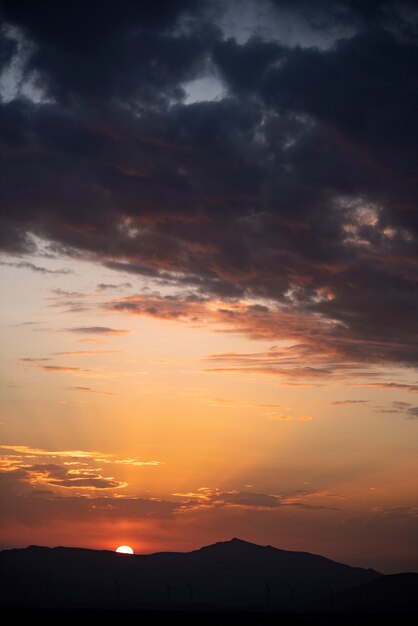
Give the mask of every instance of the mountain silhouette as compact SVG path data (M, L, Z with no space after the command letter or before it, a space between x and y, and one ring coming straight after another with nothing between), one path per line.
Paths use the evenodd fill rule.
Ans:
M147 555L121 555L114 552L62 547L52 548L33 546L23 549L4 550L0 554L0 567L3 583L0 589L0 603L4 606L60 607L133 608L274 610L295 611L326 596L331 588L337 593L379 579L383 576L374 570L348 566L315 554L282 550L269 546L260 546L235 538L229 541L216 543L191 552L164 552Z
M332 594L313 605L312 609L321 612L329 610L336 613L383 613L387 614L404 613L418 613L418 573L404 573L382 576L370 582Z

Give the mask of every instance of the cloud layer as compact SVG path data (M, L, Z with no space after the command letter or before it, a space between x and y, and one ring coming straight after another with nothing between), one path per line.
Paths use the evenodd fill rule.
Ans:
M299 323L304 344L320 355L320 342L313 338L318 329L325 352L337 351L346 359L417 366L418 350L416 155L418 88L414 73L418 62L417 15L412 2L381 1L368 8L350 2L316 3L315 13L309 3L264 2L269 11L292 15L326 40L332 32L331 44L312 48L301 37L298 46L258 36L242 42L224 35L219 4L172 1L155 10L150 3L123 2L117 11L111 2L87 5L46 3L42 14L20 2L4 2L2 63L13 83L12 67L20 66L19 89L1 100L1 147L7 159L2 166L2 249L22 256L35 250L34 234L49 242L50 251L90 259L127 273L143 275L164 285L188 290L190 301L158 302L168 318L178 313L193 318L196 306L191 298L214 298L223 302L250 301L260 306L257 321L252 310L244 333L287 339ZM213 77L222 84L223 97L186 104L187 84L202 77ZM133 297L113 305L120 310L154 311L155 302L143 303ZM77 328L72 332L111 334L111 329ZM17 266L47 271L26 261L16 261ZM114 284L101 284L99 290L108 292Z

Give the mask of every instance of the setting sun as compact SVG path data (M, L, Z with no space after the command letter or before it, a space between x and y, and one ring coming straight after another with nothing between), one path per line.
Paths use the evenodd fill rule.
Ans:
M129 546L125 545L120 545L116 550L117 553L128 554L133 555L134 553L133 549Z
M303 594L291 569L271 574L250 564L255 593L247 597L247 573L237 567L236 600L216 577L221 561L205 579L198 567L173 568L169 557L148 558L155 553L185 553L239 537L253 544L322 555L331 560L390 574L418 571L418 196L417 192L418 88L418 0L299 0L196 0L53 2L0 0L0 154L0 213L0 553L29 546L64 547L63 553L28 551L28 568L18 565L0 588L0 603L58 607L65 598L76 607L92 607L94 590L103 607L186 610L212 607L211 593L221 589L220 607L244 599L258 610L301 611ZM80 565L66 566L66 548L100 551L109 573ZM340 588L320 574L311 592L306 585L306 603ZM69 579L81 569L77 597ZM397 590L381 594L386 598L402 598ZM326 607L337 611L336 597ZM130 560L111 553L139 556Z

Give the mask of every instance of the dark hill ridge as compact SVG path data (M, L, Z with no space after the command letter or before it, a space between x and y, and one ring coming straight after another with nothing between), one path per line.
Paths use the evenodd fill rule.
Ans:
M7 550L0 553L0 565L3 583L0 587L0 600L2 604L23 604L29 606L48 606L71 607L84 606L99 607L186 608L216 608L292 610L321 599L329 593L329 585L336 592L378 579L382 575L372 569L354 568L311 553L286 551L269 546L260 546L235 538L229 541L221 542L190 552L164 552L147 555L121 555L113 552L64 547L48 548L34 546L24 549Z
M378 612L387 614L396 613L418 613L418 573L401 573L403 574L386 575L367 583L332 594L316 604L313 608L321 612L331 610L336 613L357 613L361 614Z

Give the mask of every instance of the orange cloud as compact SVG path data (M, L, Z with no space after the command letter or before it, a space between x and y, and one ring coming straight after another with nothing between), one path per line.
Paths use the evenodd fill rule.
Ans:
M331 403L331 406L349 406L357 404L365 404L368 402L365 400L343 400L341 401L335 401Z
M104 344L109 343L109 340L104 339L92 338L82 338L84 339L79 339L75 342L77 343L98 344Z
M94 468L85 467L77 469L68 469L58 464L35 464L24 468L25 480L32 485L47 485L52 487L86 489L113 489L126 487L128 483L116 480L114 477L108 477L104 476Z
M312 420L312 417L307 415L300 415L278 414L270 414L268 419L274 420L293 421L291 420L302 421L308 421Z
M69 351L55 352L51 354L58 356L84 356L110 354L120 353L124 351L120 350L95 350L97 351L91 350L77 350L73 351ZM47 359L42 359L45 360Z
M87 327L78 327L66 328L65 331L77 334L90 334L105 335L112 336L129 334L130 332L129 330L119 329L115 329L107 327L97 326L89 326Z
M53 365L55 364L46 365L42 363L52 360L49 358L23 358L19 360L32 366L47 372L58 373L63 373L80 374L89 373L94 370L74 366L70 367L71 366Z
M42 370L50 372L54 372L65 373L67 372L72 373L77 373L75 372L83 373L89 372L93 371L90 369L86 369L78 367L72 367L56 365L41 365L43 366L39 366Z
M371 383L363 383L353 384L352 386L360 387L377 388L396 391L402 391L412 393L418 393L418 385L409 384L405 383L389 382L375 382Z
M223 491L217 488L202 487L194 492L181 492L172 494L173 496L181 498L183 501L180 506L181 511L217 508L222 508L266 510L271 510L283 507L297 507L315 510L316 509L323 509L338 510L337 507L327 505L316 502L308 502L307 500L312 497L329 497L324 492L303 490L289 495L264 493L255 491L248 491L234 490Z
M117 394L113 392L98 390L83 386L71 386L66 388L67 391L83 392L88 393L107 395L115 396Z
M0 454L3 460L9 461L12 459L16 464L15 469L24 465L24 459L35 459L38 457L48 457L63 462L67 459L78 462L84 460L101 463L110 463L137 466L156 466L161 465L161 461L145 461L135 457L119 459L112 454L96 451L74 450L49 450L22 445L0 445Z
M375 362L374 351L385 352L383 343L371 340L367 342L353 338L341 324L324 316L311 314L301 308L269 302L259 303L244 300L224 301L194 296L164 295L154 294L148 295L137 295L116 299L107 304L105 308L130 314L186 323L199 327L203 325L210 328L215 332L238 333L253 339L292 342L291 345L273 346L269 351L260 353L223 353L209 356L208 361L223 363L221 367L211 368L207 371L226 372L237 371L264 375L310 379L329 377L372 376L381 374L378 368L371 369ZM380 356L380 363L385 363Z

